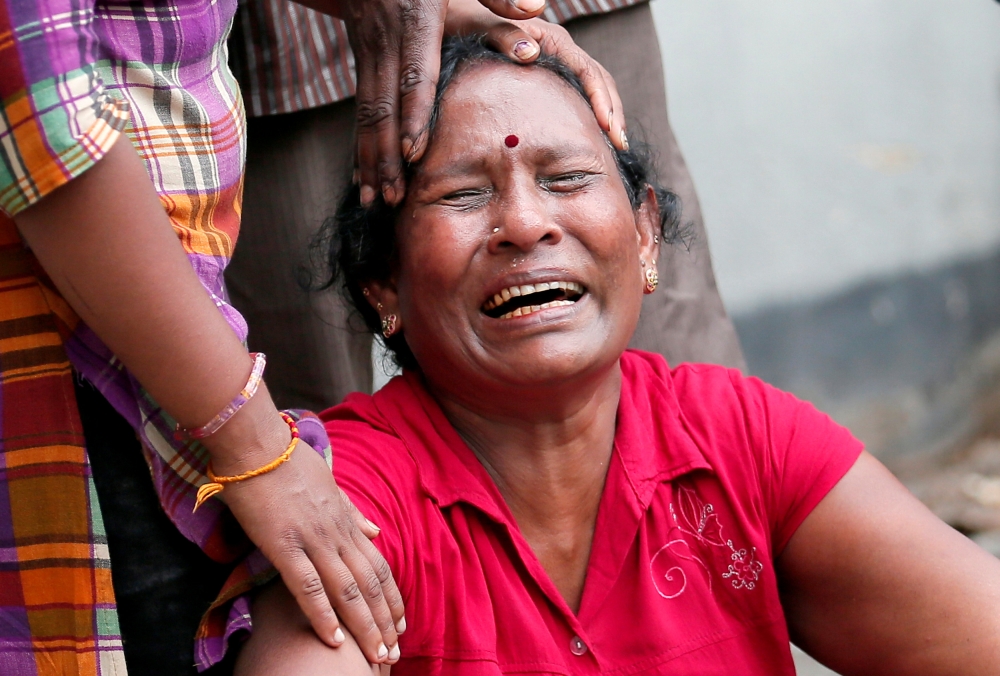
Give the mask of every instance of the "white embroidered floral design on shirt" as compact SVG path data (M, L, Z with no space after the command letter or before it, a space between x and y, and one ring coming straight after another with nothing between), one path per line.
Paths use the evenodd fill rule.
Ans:
M703 502L693 490L682 485L678 491L679 510L671 502L670 511L677 531L703 544L729 549L731 563L721 577L729 581L735 589L754 590L764 565L756 559L756 547L737 549L732 540L724 538L721 525L712 504ZM684 569L689 564L695 564L693 568L704 575L711 593L712 589L712 575L706 563L694 554L687 540L683 537L674 537L653 556L650 563L650 570L655 589L663 598L672 599L681 595L687 589L688 573Z

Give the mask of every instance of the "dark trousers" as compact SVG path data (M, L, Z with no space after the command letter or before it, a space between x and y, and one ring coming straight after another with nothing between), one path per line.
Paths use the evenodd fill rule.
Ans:
M98 495L112 563L112 575L127 668L134 676L186 676L195 674L193 648L194 635L201 617L220 590L231 567L214 563L194 544L181 535L161 508L141 448L134 431L92 385L77 382L76 393L85 435L86 446ZM220 665L206 673L217 676L232 672L232 665Z
M320 410L335 404L351 391L370 391L372 375L370 360L371 337L350 326L349 314L336 291L308 294L302 290L300 271L309 264L308 244L326 217L334 213L339 192L346 186L352 167L355 106L352 100L296 113L249 119L248 148L241 234L226 279L233 303L243 314L250 326L249 341L251 349L268 353L268 386L279 405ZM671 364L687 361L717 363L742 368L745 362L734 330L717 290L700 208L688 170L670 126L659 45L648 3L575 21L565 25L578 44L608 69L615 78L625 107L631 139L646 140L655 151L660 182L680 195L694 238L689 251L679 247L662 247L659 263L660 289L644 299L643 313L632 346L664 354Z

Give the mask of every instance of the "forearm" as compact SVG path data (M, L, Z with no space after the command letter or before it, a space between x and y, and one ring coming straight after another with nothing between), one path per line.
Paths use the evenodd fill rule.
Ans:
M142 163L124 136L96 166L15 217L22 235L66 300L167 412L183 427L197 427L209 421L240 391L250 372L251 359L195 274L173 230ZM239 425L209 441L210 452L225 456L228 448L242 445L248 438L273 435L273 439L260 439L263 446L281 446L281 421L275 415L276 425L267 421L265 430L242 429L248 425ZM266 409L269 403L265 389L253 408Z
M64 297L162 407L184 428L199 427L213 418L244 387L252 367L250 357L196 275L149 180L146 169L127 140L121 139L97 165L17 216L16 221L23 236ZM351 514L321 456L301 449L273 472L229 485L220 495L246 532L279 571L324 642L338 646L338 621L331 600L371 662L380 661L397 641L394 624L404 616L402 602L392 579L381 579L376 572L384 563L364 535L375 535L360 516ZM237 475L273 461L289 443L291 434L262 383L255 396L218 431L203 440L218 475Z

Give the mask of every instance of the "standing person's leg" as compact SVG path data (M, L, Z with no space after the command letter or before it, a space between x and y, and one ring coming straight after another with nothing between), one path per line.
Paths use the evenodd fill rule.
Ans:
M278 407L301 407L319 411L339 402L348 392L371 390L371 336L349 328L349 315L336 290L308 294L303 288L301 271L310 264L309 245L325 218L332 214L352 168L354 121L354 99L339 103L296 113L255 118L248 120L248 145L241 234L225 278L233 302L249 323L249 348L268 354L267 383Z
M671 364L687 361L718 363L745 369L745 363L734 328L724 309L716 284L700 207L691 178L668 120L665 86L659 45L649 4L641 4L630 8L568 22L566 27L578 45L604 66L615 78L625 108L630 136L649 142L656 154L660 182L680 196L683 207L683 222L690 225L694 235L689 252L680 246L662 248L659 264L660 286L657 292L645 298L640 324L632 343L634 347L664 354Z
M76 398L106 536L126 665L129 673L142 676L195 676L194 639L200 620L221 589L233 566L214 562L196 545L185 538L162 509L140 444L132 427L92 385L76 377ZM216 665L204 676L225 676L233 671L231 663Z

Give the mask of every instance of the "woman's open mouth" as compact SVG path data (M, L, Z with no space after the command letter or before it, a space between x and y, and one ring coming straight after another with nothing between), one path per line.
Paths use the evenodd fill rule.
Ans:
M497 293L482 306L482 312L491 318L504 319L524 316L548 308L571 305L579 300L585 292L585 288L576 282L562 281L553 281L541 283L511 286Z

